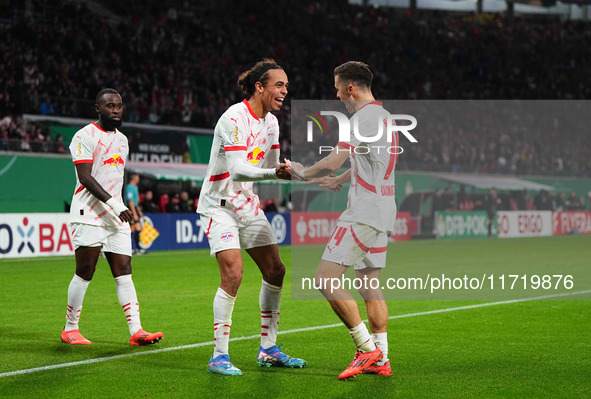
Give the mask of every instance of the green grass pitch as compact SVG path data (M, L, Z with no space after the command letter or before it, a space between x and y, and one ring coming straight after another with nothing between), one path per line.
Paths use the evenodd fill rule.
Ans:
M423 312L485 303L481 301L421 300L389 301L390 316L417 315L392 319L389 324L390 357L394 374L390 377L361 375L344 383L336 378L352 359L354 348L346 328L342 326L280 334L278 339L286 353L306 359L309 365L303 369L262 369L255 364L259 341L260 326L258 299L261 277L254 263L246 256L244 278L234 310L232 337L248 337L230 343L231 359L245 374L239 378L207 374L206 365L212 351L212 300L219 282L217 266L207 251L153 252L133 259L134 279L140 302L142 325L148 331L163 331L165 337L159 344L149 347L130 347L127 326L116 296L115 285L105 260L101 260L86 296L80 322L81 332L94 343L89 346L71 346L60 343L59 336L64 323L67 287L74 271L73 257L0 260L0 397L31 398L239 398L258 397L280 398L501 397L591 397L591 304L589 294L569 297L588 300L537 300L427 314ZM524 252L542 254L546 261L563 265L590 263L591 235L508 240L417 241L391 244L388 254L389 263L404 259L406 263L435 263L452 268L459 262L477 264L503 254L508 261L525 262ZM291 248L282 246L281 254L288 270L281 312L280 332L340 323L325 301L290 299ZM106 360L17 375L5 375L9 372L101 358Z

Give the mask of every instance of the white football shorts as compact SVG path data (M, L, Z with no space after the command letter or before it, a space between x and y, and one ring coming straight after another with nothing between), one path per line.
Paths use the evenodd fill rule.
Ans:
M339 220L331 236L323 254L321 259L345 266L353 266L356 271L367 267L372 268L384 268L386 263L386 257L388 241L388 234L378 230L371 226L364 224L352 222L344 222Z
M125 224L123 228L107 226L98 226L76 223L71 223L70 226L72 237L72 241L75 250L79 247L98 247L102 246L101 252L110 252L130 256L132 255L131 234L131 230L128 224Z
M254 219L244 220L238 220L237 216L221 211L211 215L200 214L202 228L205 228L207 238L211 249L210 253L212 256L221 251L229 249L246 249L277 244L276 236L262 210Z

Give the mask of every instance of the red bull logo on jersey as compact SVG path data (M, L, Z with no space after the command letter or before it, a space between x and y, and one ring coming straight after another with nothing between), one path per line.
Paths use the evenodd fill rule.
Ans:
M252 152L248 153L247 155L247 159L250 163L254 164L258 164L264 157L265 153L261 148L257 147L255 147Z
M124 163L125 163L123 159L119 154L112 155L114 156L103 161L103 166L106 165L113 166L120 165L124 165Z

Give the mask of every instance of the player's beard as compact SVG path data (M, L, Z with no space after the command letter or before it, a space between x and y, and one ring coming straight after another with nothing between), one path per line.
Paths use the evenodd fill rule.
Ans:
M105 116L104 115L101 119L101 125L102 123L104 129L108 131L113 131L117 128L118 128L122 125L122 121L121 119L117 121Z

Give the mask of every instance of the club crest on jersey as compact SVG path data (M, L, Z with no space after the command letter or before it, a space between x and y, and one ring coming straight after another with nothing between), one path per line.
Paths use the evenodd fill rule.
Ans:
M225 232L221 234L220 239L224 242L228 242L232 240L234 236L233 235L231 232Z
M120 154L116 154L111 157L103 161L103 166L106 165L113 166L120 165L124 165L124 161Z
M258 164L264 157L265 153L261 148L257 147L255 147L252 152L248 153L247 155L247 159L250 163L254 164Z
M234 144L236 144L243 141L243 137L241 133L239 131L238 127L234 127L232 131L232 135L231 140Z

